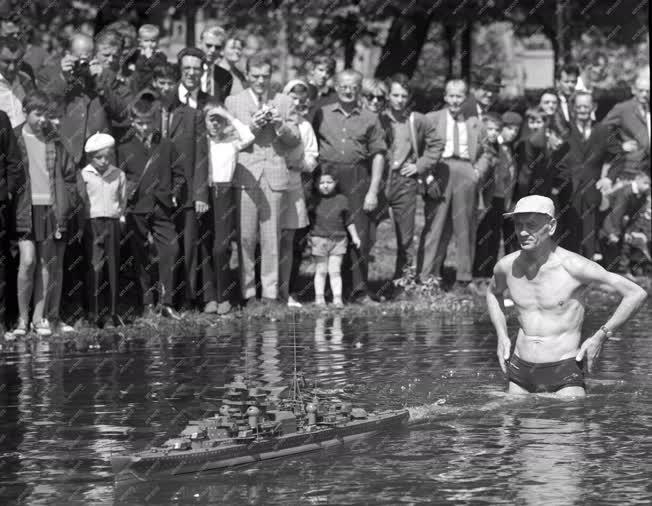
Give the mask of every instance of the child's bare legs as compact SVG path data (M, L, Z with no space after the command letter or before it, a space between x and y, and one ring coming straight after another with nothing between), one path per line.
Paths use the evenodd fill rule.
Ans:
M33 287L34 301L34 309L32 321L36 324L40 323L44 318L47 305L48 295L48 287L50 283L50 268L49 263L50 259L48 254L50 246L46 241L35 243L36 257L36 269Z
M325 291L326 277L329 270L328 261L328 257L324 256L314 256L315 266L314 284L315 298L315 303L319 305L325 305Z
M333 296L333 303L337 306L343 306L342 293L342 288L341 267L343 259L343 255L330 255L328 258L328 273L330 281L330 285Z
M34 272L37 265L36 250L36 246L33 241L25 240L18 241L20 260L17 281L18 296L19 318L26 324L29 320L29 309L34 287ZM41 315L43 310L41 306Z

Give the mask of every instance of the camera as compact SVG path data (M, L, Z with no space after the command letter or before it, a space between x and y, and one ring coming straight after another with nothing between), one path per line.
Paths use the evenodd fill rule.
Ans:
M261 111L263 114L263 118L268 122L273 121L271 120L275 117L274 116L275 109L265 104L261 107Z
M89 67L90 69L89 61L86 59L79 58L81 59L76 60L75 62L72 70L75 75L80 75L89 73Z

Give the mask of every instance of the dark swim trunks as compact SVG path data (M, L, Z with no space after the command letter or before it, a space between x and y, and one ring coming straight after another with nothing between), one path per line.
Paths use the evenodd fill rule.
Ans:
M585 388L584 377L584 373L582 368L583 362L577 362L573 357L556 362L546 363L533 363L522 360L517 355L512 355L509 362L508 371L508 380L525 389L530 393L555 392L565 387L576 386Z

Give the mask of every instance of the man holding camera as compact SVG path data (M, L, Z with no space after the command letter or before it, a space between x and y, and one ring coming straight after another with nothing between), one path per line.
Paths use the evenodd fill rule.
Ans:
M65 110L59 126L59 134L64 144L72 156L76 165L80 167L82 162L84 142L91 135L98 132L108 132L109 125L106 113L97 91L96 78L102 73L102 65L94 57L95 45L93 39L85 34L77 33L70 39L70 47L60 62L44 67L37 77L37 85L45 92L62 100Z
M255 249L260 234L262 298L267 302L275 301L278 296L278 282L281 202L289 182L289 174L284 156L290 149L301 142L297 125L289 120L293 101L286 95L273 93L271 89L271 62L260 55L255 55L247 61L247 71L250 88L226 98L226 107L237 119L249 126L256 139L251 146L240 153L232 184L236 189L236 202L238 213L240 236L240 268L242 297L254 301L256 295L255 274Z

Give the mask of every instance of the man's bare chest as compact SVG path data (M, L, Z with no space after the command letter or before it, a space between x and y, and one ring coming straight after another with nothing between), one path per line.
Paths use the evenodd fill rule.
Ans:
M507 282L511 297L517 306L525 309L555 311L564 311L572 304L576 304L577 291L580 285L561 265L550 268L543 267L536 272L528 272L524 269L513 269L512 275L508 277Z

